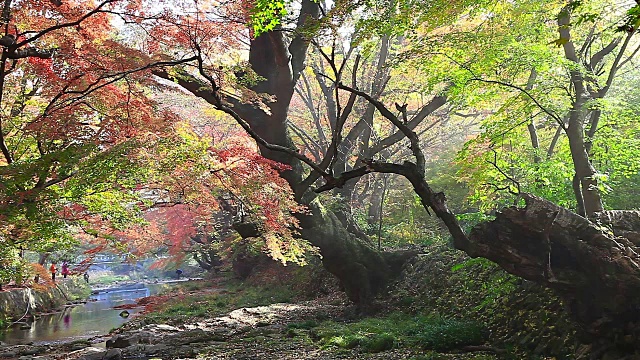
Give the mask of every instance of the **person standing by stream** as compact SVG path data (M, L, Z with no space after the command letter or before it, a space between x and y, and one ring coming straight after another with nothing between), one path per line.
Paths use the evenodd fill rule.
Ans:
M68 275L70 274L69 267L66 261L64 262L63 263L61 269L61 273L66 280L67 276Z
M57 271L56 267L56 263L54 262L53 261L49 269L51 273L51 277L53 282L55 282L56 272Z

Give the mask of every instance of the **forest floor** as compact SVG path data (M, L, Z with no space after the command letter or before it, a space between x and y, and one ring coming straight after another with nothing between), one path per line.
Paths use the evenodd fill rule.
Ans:
M489 360L497 357L481 351L465 352L458 350L443 352L422 349L414 344L402 343L391 327L383 331L374 328L385 324L384 316L379 324L372 324L368 317L369 324L349 330L350 326L361 324L367 318L356 318L349 314L354 311L340 294L331 294L312 300L285 303L279 302L263 306L243 307L215 316L202 315L203 308L199 308L198 301L210 310L216 307L226 307L222 302L235 302L234 297L240 295L239 301L261 302L267 298L244 299L255 296L252 289L249 294L238 294L245 291L220 292L203 289L180 294L176 297L167 295L145 298L140 302L155 310L115 331L109 341L109 350L86 341L46 346L21 346L13 347L14 358L23 360L112 359L136 358L143 359L320 359L475 359ZM282 296L275 294L274 301L282 300ZM183 307L192 304L191 313Z
M247 281L242 283L223 279L191 283L167 294L140 299L137 305L145 307L145 312L104 338L57 345L12 347L8 353L0 347L0 356L24 360L93 359L268 359L405 359L417 360L436 359L573 359L575 342L571 325L564 317L562 304L543 289L510 277L487 262L472 260L444 248L435 248L410 263L389 293L378 300L375 315L361 316L320 267L284 270L271 264L260 269ZM108 340L107 349L96 342Z

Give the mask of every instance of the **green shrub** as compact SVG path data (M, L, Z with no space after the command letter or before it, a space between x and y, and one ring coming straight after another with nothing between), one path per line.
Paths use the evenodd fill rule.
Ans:
M474 322L442 318L433 318L428 322L422 322L415 328L415 332L411 334L415 345L425 350L430 349L438 351L446 351L469 345L477 345L485 342L485 337L481 326Z
M397 345L397 340L395 336L391 334L385 333L380 334L376 334L370 337L365 338L359 343L365 351L374 353L393 349Z
M325 345L330 346L335 346L347 349L351 349L356 347L363 341L364 337L358 334L349 334L347 335L340 335L332 337L328 339Z
M332 322L325 322L312 329L310 335L324 347L333 346L349 349L358 346L365 352L378 352L388 350L400 346L405 346L429 350L449 350L469 345L475 345L483 343L485 339L483 328L475 322L444 318L435 316L413 316L401 313L393 313L386 317L380 318L368 318L354 323L344 324Z
M377 334L350 333L348 334L332 336L324 341L324 347L335 346L347 349L351 349L360 346L362 351L374 353L389 350L395 347L397 343L397 340L395 336L387 333Z

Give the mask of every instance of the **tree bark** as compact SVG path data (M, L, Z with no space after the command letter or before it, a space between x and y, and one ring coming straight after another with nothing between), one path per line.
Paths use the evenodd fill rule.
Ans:
M324 267L339 279L349 299L359 306L365 309L369 306L374 295L384 290L392 276L392 267L387 262L387 255L376 251L369 246L360 241L347 231L335 214L329 211L323 211L318 204L315 202L309 205L311 213L300 217L301 223L301 236L320 248Z
M527 127L529 132L532 147L534 150L534 163L540 163L541 159L538 152L540 147L539 142L536 126L533 116L530 122ZM535 68L531 70L529 78L526 85L525 90L530 91L533 87L535 83L537 76L537 72Z
M497 214L496 220L475 226L470 235L470 246L464 249L472 257L484 257L497 263L511 273L554 289L566 300L574 317L582 326L580 335L585 342L615 347L616 354L625 349L636 350L640 334L637 330L640 322L640 250L637 245L640 240L640 213L636 211L610 211L598 213L596 217L600 223L596 223L548 201L525 193L526 208L508 208Z
M574 63L575 67L570 69L570 77L574 90L571 109L569 110L568 123L566 130L570 146L570 150L574 166L575 174L573 187L578 205L578 213L583 216L591 216L597 212L603 211L603 206L596 176L597 172L590 162L587 146L585 142L585 124L590 113L586 107L587 101L593 97L589 92L587 82L583 73L579 68L581 64L578 53L573 42L571 32L571 5L567 5L561 12L558 18L558 30L566 59ZM596 96L601 98L606 94L606 90ZM610 85L611 75L606 88Z

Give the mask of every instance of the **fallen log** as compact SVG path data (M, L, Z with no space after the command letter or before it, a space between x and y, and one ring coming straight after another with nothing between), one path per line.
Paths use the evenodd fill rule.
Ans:
M530 194L524 194L525 208L510 207L497 214L495 220L477 225L470 233L468 248L462 249L474 257L482 257L492 260L511 273L556 290L565 300L572 315L582 327L580 334L584 342L599 343L604 347L635 351L640 348L640 262L638 243L640 238L640 211L605 211L590 220L548 201Z

